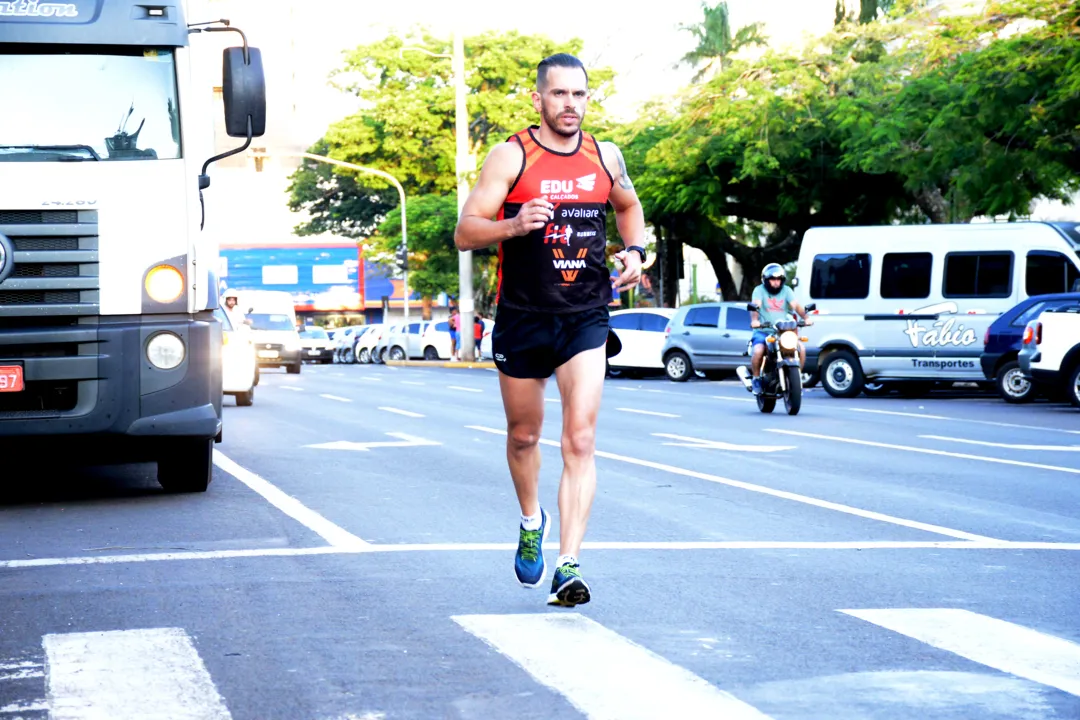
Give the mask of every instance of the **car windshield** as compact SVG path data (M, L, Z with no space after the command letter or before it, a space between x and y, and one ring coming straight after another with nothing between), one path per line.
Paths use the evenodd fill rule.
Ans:
M330 339L326 331L320 328L313 328L311 329L306 329L300 333L300 337L304 339Z
M0 114L0 162L98 161L171 159L181 157L180 123L174 54L172 50L151 48L27 45L13 44L0 48L0 83L5 111Z
M247 316L252 322L252 328L256 330L273 331L286 331L293 330L294 326L290 317L284 314L261 314L255 313Z

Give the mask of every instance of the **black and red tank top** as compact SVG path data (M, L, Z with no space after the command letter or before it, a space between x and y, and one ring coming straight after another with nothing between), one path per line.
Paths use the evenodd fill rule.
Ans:
M558 313L574 312L606 305L612 300L610 273L606 261L606 219L608 199L614 180L602 161L599 145L592 135L579 131L578 147L571 153L562 153L543 147L535 136L539 126L532 126L510 137L508 141L520 144L524 152L521 169L499 213L499 220L515 217L523 204L535 198L546 198L554 207L554 216L546 226L522 237L511 238L499 244L499 271L498 304L514 309Z

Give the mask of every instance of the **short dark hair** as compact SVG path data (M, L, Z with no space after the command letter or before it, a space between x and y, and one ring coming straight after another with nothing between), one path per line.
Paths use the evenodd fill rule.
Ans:
M537 67L536 83L538 89L542 89L546 83L548 69L552 67L575 68L579 68L585 73L586 81L586 85L588 85L588 74L582 62L576 57L567 53L559 53L550 56L542 60Z

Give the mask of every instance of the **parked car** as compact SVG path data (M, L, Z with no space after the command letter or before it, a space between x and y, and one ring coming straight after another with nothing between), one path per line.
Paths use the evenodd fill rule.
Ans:
M739 367L747 363L751 338L750 315L745 303L731 301L686 305L679 308L671 318L665 330L665 341L662 347L662 360L665 373L670 380L678 382L686 381L699 370L709 379L717 379L732 374Z
M237 406L252 406L256 387L258 383L259 371L252 331L245 325L234 328L226 313L220 307L214 310L214 316L222 324L222 372L223 394L235 396Z
M426 360L450 360L451 346L448 321L443 321L427 323L421 334L419 344L420 352L413 348L411 357L422 357ZM481 359L492 357L490 346L490 337L494 327L494 321L484 318L483 321L484 329L480 347Z
M1029 321L1025 329L1022 348L1018 356L1020 367L1031 381L1045 388L1048 394L1055 395L1063 391L1073 405L1080 409L1080 303L1043 311L1036 319Z
M348 356L353 359L348 361L364 364L372 363L372 351L385 331L387 326L382 323L376 323L368 326L363 330L354 334L352 347L348 352Z
M357 325L338 328L334 333L334 343L332 356L334 362L343 363L351 363L356 362L356 358L353 353L353 349L356 338L372 326L366 325Z
M1028 322L1037 318L1043 311L1052 309L1080 301L1080 293L1061 293L1029 297L1002 314L988 327L984 340L984 349L980 359L983 373L988 380L994 381L997 392L1006 402L1022 403L1034 400L1039 394L1038 387L1029 381L1019 364L1018 355L1023 345L1023 336Z
M299 332L301 344L301 359L322 363L330 363L333 357L334 347L331 338L325 329L317 326L307 326Z
M651 307L617 310L610 313L610 327L621 343L621 351L608 359L608 374L635 374L652 371L659 372L664 370L663 351L667 337L665 331L669 322L677 311L672 308L656 308Z

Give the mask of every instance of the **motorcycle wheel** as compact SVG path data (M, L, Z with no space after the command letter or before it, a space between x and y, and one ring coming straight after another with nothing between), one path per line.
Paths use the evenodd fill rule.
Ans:
M784 394L784 401L786 410L789 415L797 415L801 409L802 391L802 375L798 367L793 366L785 367L787 389Z
M760 412L768 414L773 412L776 402L776 397L766 397L763 393L756 396L757 405Z

